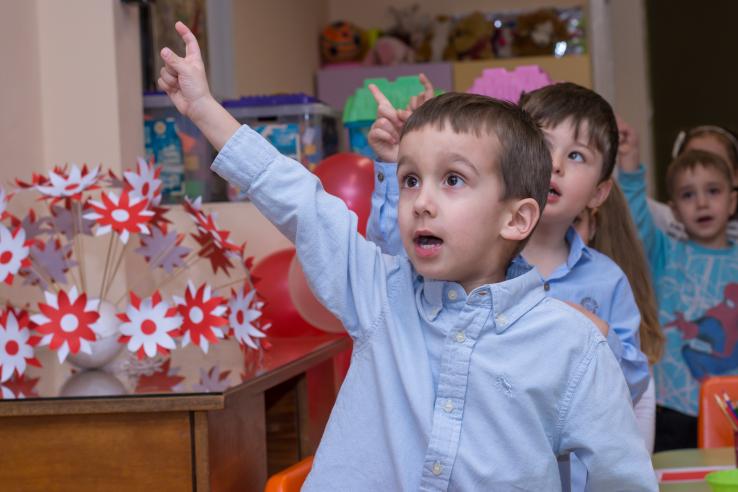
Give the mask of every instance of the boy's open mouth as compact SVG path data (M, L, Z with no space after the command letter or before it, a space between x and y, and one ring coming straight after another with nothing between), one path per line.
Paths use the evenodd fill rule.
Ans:
M552 196L556 197L560 197L561 195L560 191L558 189L554 184L551 184L548 193L549 197Z
M422 248L426 249L430 249L439 246L443 243L443 240L435 236L431 235L417 235L414 240L417 245Z
M711 216L702 216L697 218L697 223L700 224L705 224L710 223L713 219L713 217Z

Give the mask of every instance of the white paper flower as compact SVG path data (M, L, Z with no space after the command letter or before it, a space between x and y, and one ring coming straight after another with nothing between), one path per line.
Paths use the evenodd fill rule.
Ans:
M21 268L30 267L31 263L29 256L30 250L30 244L26 240L26 235L24 230L19 227L12 233L8 228L0 223L0 282L5 282L11 284L15 276Z
M256 291L252 290L244 295L244 289L242 286L229 301L229 315L228 319L234 337L242 344L254 349L258 349L259 347L252 338L262 338L266 336L263 332L261 332L253 322L259 318L262 313L260 308L263 303L254 301Z
M19 320L13 311L7 310L0 317L0 369L0 382L7 382L15 372L19 376L25 372L27 364L41 366L34 356L34 345L39 342L37 337L32 337L28 324L28 316L22 313Z
M100 169L100 165L89 171L80 169L77 165L73 164L68 176L61 172L49 171L48 183L35 185L36 190L48 197L57 199L68 198L80 199L83 191L90 189L97 182Z
M127 343L128 350L136 354L141 360L144 356L153 357L158 353L166 356L169 352L177 347L173 337L179 335L179 328L182 321L175 307L171 307L161 299L161 296L157 290L150 298L139 300L132 291L130 295L131 300L125 312L117 316L123 321L119 328L122 334L118 341L122 343Z
M137 168L137 172L129 171L124 172L125 179L130 188L132 196L145 198L150 204L155 206L159 204L162 198L161 191L163 183L159 178L160 173L160 169L142 158L138 158Z

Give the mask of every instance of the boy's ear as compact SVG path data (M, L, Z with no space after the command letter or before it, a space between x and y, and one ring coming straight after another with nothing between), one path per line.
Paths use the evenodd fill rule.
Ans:
M521 241L529 236L538 222L540 215L540 209L537 202L532 198L527 198L523 199L510 201L509 214L505 219L500 232L500 236L507 240L516 241Z
M595 189L594 193L587 205L588 208L593 209L600 207L602 203L606 200L609 194L613 184L612 177L606 180L599 183Z
M730 215L731 217L735 214L737 203L738 205L738 193L734 190L733 190L729 193L731 194L730 209Z

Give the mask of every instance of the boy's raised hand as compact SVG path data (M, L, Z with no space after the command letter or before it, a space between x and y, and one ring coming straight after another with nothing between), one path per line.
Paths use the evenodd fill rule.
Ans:
M170 98L180 112L194 121L197 120L199 108L206 105L212 98L209 88L205 69L196 37L184 23L177 21L175 28L185 44L185 54L184 58L177 55L170 49L166 47L161 50L161 56L164 62L164 66L161 70L158 85Z
M618 116L617 122L619 133L619 143L617 159L619 168L626 172L633 172L637 170L640 164L639 145L638 137L634 129Z
M434 89L431 82L423 73L418 76L424 88L420 94L412 96L407 108L399 110L395 109L387 98L376 85L370 84L369 89L378 105L377 117L368 134L368 142L380 161L389 162L397 162L398 154L400 133L405 122L418 107L434 96Z

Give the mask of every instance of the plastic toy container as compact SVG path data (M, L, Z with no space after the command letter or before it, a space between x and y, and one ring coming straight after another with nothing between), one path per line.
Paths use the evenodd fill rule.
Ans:
M724 470L712 472L706 475L705 479L713 492L738 492L738 469L732 469L728 470Z
M143 99L144 107L144 131L145 147L148 158L153 158L156 164L162 166L161 177L163 182L162 195L164 203L179 203L185 195L192 197L202 196L204 201L215 201L225 199L225 182L209 170L215 155L215 151L195 125L188 119L179 113L164 92L144 93Z
M223 101L223 106L240 122L248 125L261 134L283 154L300 162L312 171L320 161L338 151L338 127L339 115L334 109L311 96L301 93L258 96L247 96L239 99ZM238 189L228 187L228 199L236 201L244 198Z
M376 158L368 143L367 136L370 128L376 118L377 112L377 104L368 88L368 84L375 84L385 95L395 108L403 108L407 106L411 97L422 92L424 88L418 76L402 76L396 78L393 83L384 78L368 79L364 80L362 87L356 90L354 94L349 97L344 107L343 122L348 131L351 151L367 156L373 159ZM436 94L443 92L436 89Z

